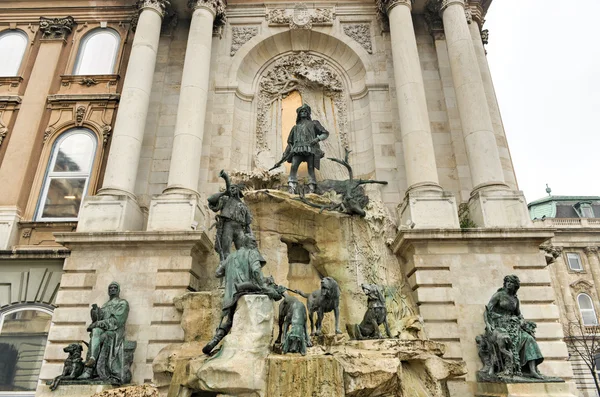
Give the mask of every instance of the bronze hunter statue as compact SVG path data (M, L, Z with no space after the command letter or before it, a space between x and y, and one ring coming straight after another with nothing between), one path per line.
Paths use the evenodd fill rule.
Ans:
M296 124L291 130L287 142L287 146L281 160L271 169L275 169L285 162L291 163L291 168L288 183L290 193L294 194L297 193L297 174L299 166L303 162L307 163L309 178L309 188L311 193L316 192L317 184L315 174L315 168L320 170L320 160L324 157L324 153L320 147L319 142L328 138L329 132L317 121L311 119L311 109L309 105L305 104L296 110L297 115Z
M285 287L276 286L271 280L265 280L261 268L267 263L258 250L255 237L247 233L243 238L241 247L229 255L225 260L221 261L216 271L216 278L224 278L224 293L221 320L213 338L203 349L204 354L209 354L232 328L234 315L238 299L247 294L263 294L276 301L282 298Z
M225 260L230 253L232 241L236 249L240 249L245 234L251 233L250 225L252 220L252 215L246 204L242 201L243 195L240 185L232 184L228 175L223 169L218 175L226 181L226 188L224 192L215 193L208 198L208 205L211 210L219 213L216 217L216 226L215 249L219 255L221 261Z
M485 308L484 318L486 327L484 334L476 337L480 358L485 366L476 374L479 382L500 382L504 383L527 382L561 382L561 379L544 376L538 371L538 367L544 360L535 337L536 324L523 318L520 309L520 303L516 293L520 287L520 279L515 275L507 275L504 279L503 287L494 294Z
M122 385L130 382L132 376L130 368L133 361L133 355L137 342L125 340L125 326L129 312L129 303L124 299L120 299L120 285L116 282L111 282L108 287L109 300L101 307L93 303L91 310L91 316L92 322L86 330L91 333L85 362L81 359L82 346L78 344L72 344L63 349L69 355L65 362L63 372L60 376L48 382L52 390L56 389L60 383L65 384L105 384Z

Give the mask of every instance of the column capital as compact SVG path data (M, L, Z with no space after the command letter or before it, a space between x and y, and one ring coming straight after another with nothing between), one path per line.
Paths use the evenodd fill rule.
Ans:
M470 12L472 20L478 24L480 29L481 29L485 21L485 12L482 7L479 3L474 3L476 4L471 4L466 7L466 11Z
M596 247L586 247L585 246L584 251L588 256L592 256L598 253L598 248Z
M136 4L139 13L146 9L150 9L156 12L164 19L167 9L171 4L169 0L138 0Z
M203 8L207 9L212 12L216 19L220 19L224 18L225 14L226 4L226 0L188 0L188 7L193 10L200 9L198 8Z
M413 4L415 0L377 0L377 5L380 12L386 15L388 15L392 8L393 8L398 5L403 5L409 7L409 9L412 9L412 4Z
M42 33L42 40L65 40L70 34L75 23L73 17L69 16L62 18L52 18L40 17L40 23L39 21L40 30Z
M462 6L464 8L466 7L465 2L464 0L430 0L427 5L428 10L434 10L439 13L442 14L449 6L457 4Z

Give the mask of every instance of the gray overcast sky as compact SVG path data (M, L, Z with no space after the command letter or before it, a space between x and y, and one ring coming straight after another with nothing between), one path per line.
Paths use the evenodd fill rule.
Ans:
M524 192L528 202L544 197L546 182L551 187L553 195L600 195L600 46L597 40L600 10L600 0L580 0L576 2L560 0L494 0L487 14L485 28L490 30L488 58L519 186Z

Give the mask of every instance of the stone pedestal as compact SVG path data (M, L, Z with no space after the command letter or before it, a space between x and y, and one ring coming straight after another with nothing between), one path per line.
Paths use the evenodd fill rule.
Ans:
M77 232L125 231L136 231L142 229L144 221L144 215L139 206L136 200L126 195L107 195L103 196L90 196L85 199L81 210L77 228Z
M194 194L165 194L153 197L150 207L147 230L175 231L180 230L199 230L204 227L205 215L200 206L200 200L198 196Z
M111 385L60 385L55 391L51 391L45 383L43 383L38 385L35 396L38 397L56 397L91 396L97 393L100 393L115 388Z
M477 388L476 397L575 397L570 388L569 384L565 383L517 383L513 384L493 383L478 383Z
M274 308L273 303L266 295L246 295L239 299L233 321L233 326L229 334L224 338L220 351L204 362L197 372L197 379L194 383L194 389L234 395L240 397L261 397L266 396L267 382L267 366L266 359L270 351L274 316Z
M518 227L532 227L533 225L530 218L525 199L522 192L518 191L502 190L493 190L487 191L483 190L477 192L471 196L468 203L470 215L472 220L478 227L495 228Z
M449 192L433 190L427 190L425 191L415 191L407 193L405 200L398 206L398 217L401 225L406 225L410 228L424 229L431 228L459 228L459 223L457 206L455 196Z

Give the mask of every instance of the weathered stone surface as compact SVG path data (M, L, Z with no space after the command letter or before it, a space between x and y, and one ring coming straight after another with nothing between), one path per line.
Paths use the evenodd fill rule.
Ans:
M71 397L75 396L80 397L86 397L99 394L105 391L113 389L113 386L109 385L62 385L54 391L50 390L48 385L44 383L40 383L37 388L36 393L36 397Z
M312 396L317 397L344 396L343 371L342 365L333 356L317 355L302 356L296 353L290 353L285 356L271 355L267 360L269 377L268 381L267 396L296 397Z
M224 393L242 397L265 397L267 372L266 358L269 353L272 334L274 313L273 302L265 295L246 295L239 299L234 317L232 330L223 340L221 350L203 363L196 373L197 378L185 386L191 389Z
M177 310L182 312L181 326L184 331L184 342L201 341L206 341L211 339L220 319L222 295L223 290L219 290L211 292L191 292L175 298L174 303Z
M125 387L114 389L102 391L95 394L90 397L159 397L159 393L157 388L155 386L151 385L144 384L144 385Z

